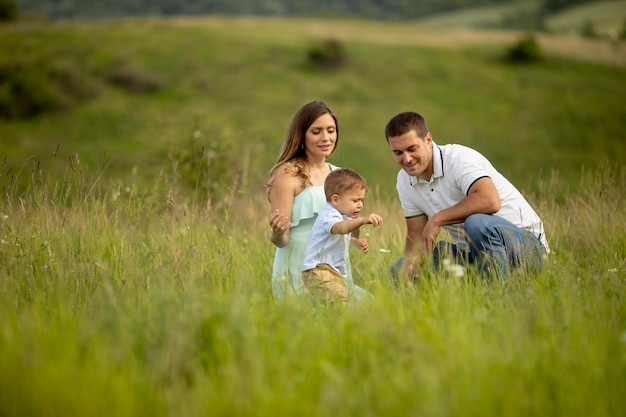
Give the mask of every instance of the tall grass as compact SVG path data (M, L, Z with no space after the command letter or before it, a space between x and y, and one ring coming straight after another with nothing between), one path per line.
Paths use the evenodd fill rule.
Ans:
M0 210L0 415L166 415L177 416L224 415L428 415L433 416L622 415L626 409L626 308L624 287L626 254L625 169L609 167L582 173L579 188L564 194L557 177L545 180L532 200L544 219L553 251L541 276L519 277L495 285L434 276L410 288L388 282L387 267L402 252L403 232L396 202L372 190L366 204L389 220L381 230L369 231L370 254L352 253L357 282L375 295L373 302L340 310L322 309L302 301L274 302L269 289L273 249L267 238L266 200L262 193L231 194L220 209L210 209L200 200L175 205L181 198L174 189L167 195L145 191L141 195L133 183L123 184L108 178L105 163L95 173L80 173L58 158L54 163L67 165L62 179L34 170L27 193L5 195Z

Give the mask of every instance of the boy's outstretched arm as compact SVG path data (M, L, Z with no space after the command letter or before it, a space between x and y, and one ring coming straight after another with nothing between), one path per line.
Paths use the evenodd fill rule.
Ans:
M382 225L383 221L382 217L374 213L373 213L366 216L345 220L335 223L331 229L331 233L336 234L345 234L350 233L357 229L366 224L371 224L375 227Z

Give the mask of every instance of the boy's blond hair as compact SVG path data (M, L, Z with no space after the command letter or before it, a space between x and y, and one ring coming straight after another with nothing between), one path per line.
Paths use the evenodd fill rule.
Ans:
M367 192L368 189L366 181L362 176L352 169L346 168L341 168L332 171L327 177L324 184L324 188L327 202L330 202L332 195L336 194L340 195L348 191L355 189L363 189Z

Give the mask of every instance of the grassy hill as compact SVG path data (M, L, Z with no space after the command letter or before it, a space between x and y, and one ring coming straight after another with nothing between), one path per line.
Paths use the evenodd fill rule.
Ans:
M215 183L220 169L245 172L247 185L259 185L277 153L288 122L299 105L315 98L327 101L338 113L341 125L341 145L333 161L364 171L371 182L391 194L396 168L387 150L382 131L387 120L400 110L413 109L425 114L437 142L462 142L485 152L500 170L524 188L555 172L567 183L576 182L582 167L624 163L626 156L621 143L624 130L624 71L625 46L544 35L538 38L547 55L547 61L534 65L511 66L500 61L506 50L524 34L515 32L437 31L412 23L385 24L363 21L201 18L165 20L150 19L6 26L2 29L0 65L18 68L17 74L34 74L41 83L65 83L75 90L88 84L91 98L73 103L65 98L63 110L26 120L4 120L0 126L4 170L17 170L27 158L49 165L51 152L60 157L78 154L82 169L95 170L114 156L107 173L111 176L124 178L135 169L136 177L149 183L155 175L172 175L173 164L182 162L176 175L188 175L188 183L194 184L199 162L193 160L203 149L217 151L225 165L212 168ZM313 67L307 53L331 38L339 42L345 54L346 64L333 72Z
M0 27L1 102L26 106L2 108L8 112L45 110L31 117L0 120L0 415L127 416L396 416L616 416L625 414L626 324L625 146L626 69L624 44L544 34L537 38L547 59L530 65L512 65L500 59L525 33L460 29L438 30L414 22L386 24L355 20L213 19L146 19L45 24L27 23ZM459 142L478 148L529 197L544 221L552 252L539 276L515 275L501 282L482 282L470 268L462 280L431 272L414 285L390 282L387 268L403 251L404 223L393 187L397 169L382 133L388 118L408 108L425 114L437 143ZM341 144L332 162L362 171L370 186L365 208L383 215L384 227L364 230L371 252L350 254L356 282L374 295L372 302L342 310L324 309L303 299L276 304L269 285L274 249L267 237L267 203L262 186L292 115L301 104L314 99L325 99L339 115ZM338 42L344 52L345 63L334 71L314 65L309 55L330 40Z

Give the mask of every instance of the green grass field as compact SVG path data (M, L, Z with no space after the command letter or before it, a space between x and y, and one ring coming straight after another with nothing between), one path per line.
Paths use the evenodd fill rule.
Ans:
M623 44L598 56L606 44L549 36L538 38L548 56L542 64L512 67L499 59L520 33L434 31L416 24L385 24L352 20L201 19L109 21L19 25L0 27L0 68L19 68L28 82L62 95L60 110L24 120L2 120L0 128L0 415L162 416L355 416L407 415L432 416L617 416L626 412L626 232L625 74ZM433 275L412 288L389 282L387 268L402 252L404 221L394 194L395 163L387 149L382 130L389 117L408 108L425 114L436 141L465 143L480 150L526 194L544 220L552 252L538 277L515 276L505 283L489 284ZM262 186L294 111L313 98L326 100L339 115L341 145L332 162L362 171L371 186L365 208L383 215L385 227L368 231L370 254L351 253L356 281L376 296L372 302L336 312L301 302L275 303L269 283L274 250L268 239L267 216L269 208ZM311 67L306 52L326 39L337 39L345 49L346 64L334 72ZM79 101L76 91L91 98Z

